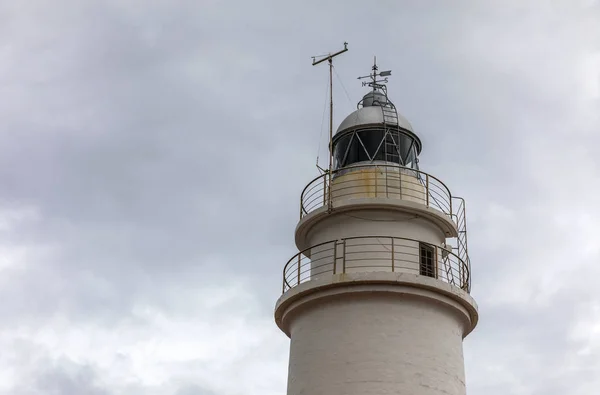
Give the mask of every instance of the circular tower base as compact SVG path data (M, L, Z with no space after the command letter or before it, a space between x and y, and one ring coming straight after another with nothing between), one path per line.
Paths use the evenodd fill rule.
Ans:
M366 395L397 394L428 395L465 395L465 388L462 340L475 327L478 317L476 304L468 294L460 289L432 278L404 273L372 272L324 276L299 285L285 293L278 301L275 312L277 325L291 338L288 395L315 394Z

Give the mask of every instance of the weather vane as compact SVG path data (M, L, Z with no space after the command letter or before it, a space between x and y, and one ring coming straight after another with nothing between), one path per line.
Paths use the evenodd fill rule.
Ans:
M391 75L391 70L378 72L378 67L376 63L376 57L374 57L374 63L372 67L373 72L370 75L358 77L359 80L367 78L371 78L371 81L363 81L361 86L368 86L372 87L374 91L377 89L382 89L386 86L384 84L388 82L388 78L377 79L380 77L387 77Z

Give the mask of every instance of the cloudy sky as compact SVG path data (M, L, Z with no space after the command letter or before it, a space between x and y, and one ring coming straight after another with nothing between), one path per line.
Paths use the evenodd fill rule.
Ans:
M374 54L382 67L394 70L389 86L391 97L422 138L421 168L447 182L454 194L466 197L474 295L480 306L480 325L464 342L468 392L472 395L593 395L600 389L600 140L600 4L591 0L431 1L340 1L94 0L0 0L0 395L74 394L81 395L266 395L285 394L289 339L276 328L271 314L281 289L281 269L295 250L293 240L300 190L318 173L314 164L318 153L325 165L326 132L322 125L327 79L327 66L312 67L310 56L340 49L346 40L351 50L336 60L336 123L351 111L364 91L355 77L368 73Z

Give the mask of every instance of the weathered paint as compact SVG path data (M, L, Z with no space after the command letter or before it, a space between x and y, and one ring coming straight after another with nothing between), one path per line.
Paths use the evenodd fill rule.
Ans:
M417 177L411 174L411 171L396 167L381 166L383 167L368 167L351 169L346 173L336 176L332 181L332 199L334 203L340 200L362 198L385 197L395 199L402 199L426 205L427 201L426 190Z

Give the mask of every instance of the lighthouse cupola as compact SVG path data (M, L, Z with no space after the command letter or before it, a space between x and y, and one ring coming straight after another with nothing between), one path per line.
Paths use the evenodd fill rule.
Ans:
M340 168L361 163L388 163L418 170L418 157L422 147L421 142L407 119L398 113L396 107L388 96L386 83L388 79L377 79L381 76L391 76L391 71L378 73L376 63L370 76L360 78L371 78L370 82L364 84L373 88L357 104L358 109L347 116L338 127L333 139L334 169Z

